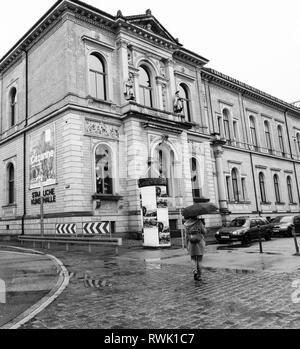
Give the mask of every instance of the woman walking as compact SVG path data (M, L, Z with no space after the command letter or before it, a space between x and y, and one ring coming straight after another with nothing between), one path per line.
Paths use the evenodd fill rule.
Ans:
M203 280L201 277L202 273L201 266L205 250L205 246L206 246L204 237L206 233L206 229L204 225L201 220L196 217L192 217L186 221L185 226L187 234L187 247L190 253L191 258L195 265L195 269L193 270L194 276L194 280L199 281Z

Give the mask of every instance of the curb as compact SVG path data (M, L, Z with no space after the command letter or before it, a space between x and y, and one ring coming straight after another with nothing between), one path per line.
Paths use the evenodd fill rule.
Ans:
M38 254L46 256L52 260L60 270L59 277L57 282L54 288L44 297L39 301L24 312L11 321L0 328L1 329L18 329L25 324L31 320L37 315L41 312L59 297L69 284L69 274L66 268L61 261L54 256L47 254L42 253L31 249L21 248L10 246L6 246L27 252Z

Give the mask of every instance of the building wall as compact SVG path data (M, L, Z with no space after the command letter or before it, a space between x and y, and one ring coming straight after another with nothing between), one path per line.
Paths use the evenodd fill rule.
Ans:
M155 174L158 165L157 152L161 150L169 155L173 185L169 200L170 219L179 221L179 207L193 204L191 161L193 156L197 161L198 167L197 176L201 183L202 196L217 204L222 200L218 187L220 177L224 188L232 181L232 170L237 169L240 201L234 200L232 188L226 198L229 216L262 214L269 216L299 211L299 197L300 149L297 142L297 135L300 131L299 112L289 112L277 103L268 103L259 96L245 93L246 87L235 88L227 82L203 77L204 68L187 53L180 58L170 49L158 42L150 42L136 33L124 29L116 30L103 24L88 21L71 11L67 11L40 37L31 43L15 62L0 74L0 194L0 234L21 234L23 218L25 234L39 234L40 205L33 201L40 189L30 187L32 145L46 130L53 130L54 144L55 181L43 190L54 190L56 201L44 204L45 234L55 234L56 224L76 223L78 234L82 233L84 222L114 222L117 234L141 233L139 178ZM114 191L112 196L96 195L95 150L101 144L106 145L111 151ZM92 96L89 80L89 54L98 52L104 60L107 76L107 100L103 101ZM139 86L139 70L141 65L148 66L153 90L153 108L143 107ZM175 94L181 83L188 88L191 112L191 123L174 112L173 105ZM229 112L230 138L222 147L222 160L218 169L211 135L218 133L224 138L224 124L223 113L225 109ZM11 162L15 167L15 204L7 206L7 165ZM9 92L12 87L17 88L16 123L15 127L9 127ZM133 77L135 101L129 101L125 97L125 83L131 73ZM265 173L267 202L261 203L258 177L260 172ZM223 216L216 214L205 216L208 227L221 226ZM254 116L257 138L257 149L252 146L249 116ZM276 204L273 179L275 173L279 175L281 202ZM267 149L264 125L265 120L270 124L272 152ZM292 178L293 202L287 196L287 175ZM284 153L279 149L278 125L283 129ZM242 178L246 184L244 197L242 187ZM28 92L28 110L26 110L26 92ZM26 85L26 67L28 78Z

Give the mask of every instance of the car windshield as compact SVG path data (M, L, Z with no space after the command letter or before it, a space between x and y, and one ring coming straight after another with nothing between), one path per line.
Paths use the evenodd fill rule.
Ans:
M293 218L292 216L284 216L282 217L277 217L272 220L272 223L291 223Z
M234 219L232 222L231 220L230 227L243 227L246 223L246 219L244 218L238 218Z
M293 218L294 217L289 216L287 217L282 217L282 220L281 218L280 223L291 223Z

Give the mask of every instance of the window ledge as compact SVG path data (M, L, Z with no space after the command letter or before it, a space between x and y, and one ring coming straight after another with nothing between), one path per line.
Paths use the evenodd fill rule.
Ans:
M294 202L289 203L290 206L297 206L298 204Z
M95 102L106 104L109 106L113 105L114 103L112 101L100 99L93 97L89 95L88 94L87 99L91 100Z
M110 201L118 201L122 199L123 197L124 196L116 195L109 195L100 194L96 194L92 195L92 197L93 200Z
M261 205L271 205L271 202L261 202Z
M275 205L281 205L282 206L286 204L283 202L276 202Z
M238 201L240 202L236 201L228 201L228 204L233 205L243 205L247 204L248 205L252 203L249 201Z
M2 208L16 208L17 206L17 204L10 204L6 205L3 205Z
M195 203L205 203L210 201L210 200L209 198L201 197L194 197L193 200Z

